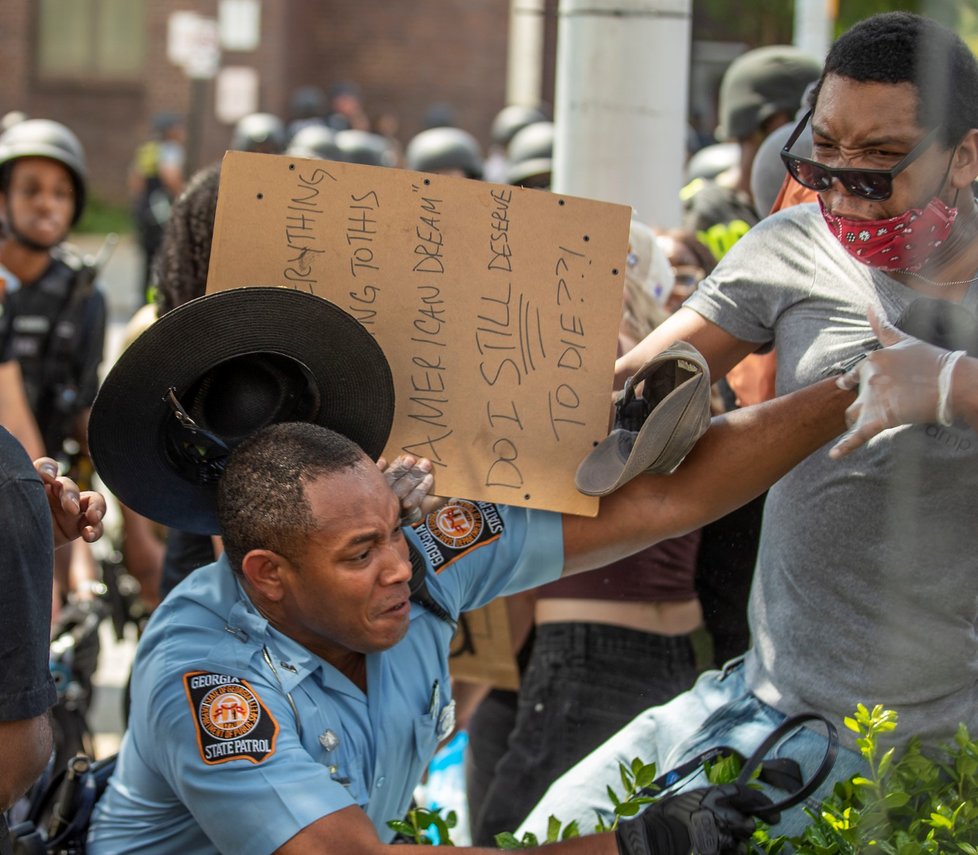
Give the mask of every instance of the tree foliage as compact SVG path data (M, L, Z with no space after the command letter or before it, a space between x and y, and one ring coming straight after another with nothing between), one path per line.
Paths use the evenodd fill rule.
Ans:
M750 0L744 4L731 3L727 0L693 0L693 38L697 40L742 42L749 48L772 44L792 43L795 4L790 0ZM835 36L841 34L858 21L881 12L904 10L926 15L945 24L959 32L973 47L978 33L978 0L835 0L836 10Z

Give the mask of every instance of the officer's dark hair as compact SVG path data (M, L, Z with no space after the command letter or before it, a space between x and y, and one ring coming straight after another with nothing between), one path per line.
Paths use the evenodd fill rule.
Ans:
M151 282L156 287L158 311L160 316L190 300L205 294L221 168L219 161L195 173L172 207L169 219L166 224L160 248L155 256Z
M811 105L815 104L826 77L832 74L858 81L890 84L911 83L919 91L917 123L923 128L942 126L941 141L946 148L956 146L969 130L978 127L978 61L960 37L948 28L931 19L908 12L890 12L873 16L858 23L836 40L828 53L821 77L811 96Z
M305 485L320 477L353 468L370 460L358 446L346 437L320 425L306 422L283 422L260 430L237 446L229 458L218 487L218 518L228 559L233 570L240 575L243 557L252 549L267 549L292 559L301 552L302 543L317 527L305 492Z

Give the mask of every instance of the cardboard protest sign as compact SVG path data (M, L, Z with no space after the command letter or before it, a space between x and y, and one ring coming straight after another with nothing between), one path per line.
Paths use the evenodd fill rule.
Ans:
M208 280L208 293L248 285L278 285L306 290L328 299L358 319L377 339L391 363L396 393L396 414L385 457L405 452L432 459L439 494L588 515L597 513L598 499L577 493L573 478L578 464L607 433L630 218L628 207L503 185L408 171L275 155L229 152L223 163Z
M449 654L449 669L453 678L470 682L487 684L500 689L518 690L520 683L519 671L513 649L508 612L505 598L497 598L482 608L460 615L458 630L453 638Z

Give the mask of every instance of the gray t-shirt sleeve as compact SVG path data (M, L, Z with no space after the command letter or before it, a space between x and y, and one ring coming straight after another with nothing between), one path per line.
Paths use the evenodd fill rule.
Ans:
M811 290L813 242L809 231L804 228L809 219L807 212L790 209L765 219L732 247L713 272L684 304L737 338L762 345L772 342L778 318L792 305L807 296ZM770 252L773 245L780 247L780 252Z

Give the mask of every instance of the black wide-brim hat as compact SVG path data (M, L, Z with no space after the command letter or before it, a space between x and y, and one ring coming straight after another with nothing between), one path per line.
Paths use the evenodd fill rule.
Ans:
M394 412L394 387L388 362L376 340L353 318L325 299L287 288L255 286L225 291L195 299L159 318L123 352L106 377L92 407L89 425L89 445L95 468L108 489L124 504L142 515L173 528L203 534L218 534L217 485L227 455L243 439L265 426L283 421L304 421L323 425L354 440L374 460L380 456L389 436Z

